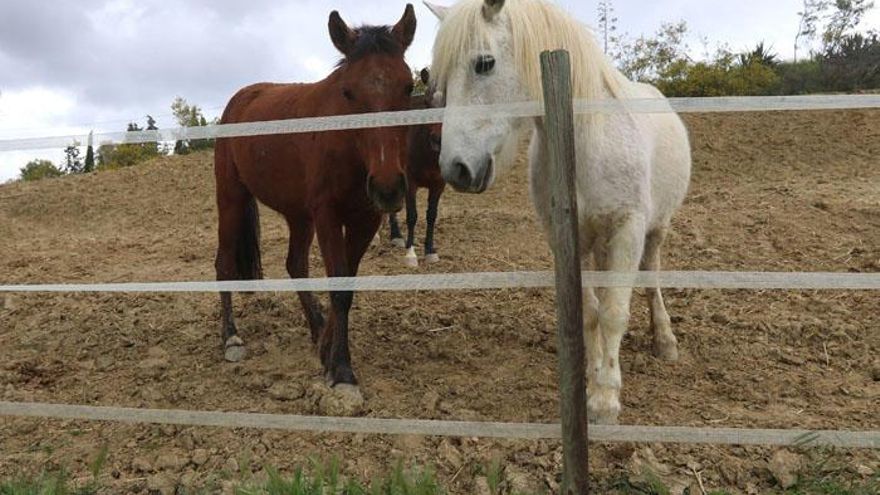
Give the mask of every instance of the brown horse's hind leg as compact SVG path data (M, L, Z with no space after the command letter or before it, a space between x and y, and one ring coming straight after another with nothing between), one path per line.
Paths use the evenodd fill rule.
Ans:
M217 193L219 220L218 236L219 242L215 264L217 281L257 279L262 277L259 248L259 220L257 208L254 198L237 179L218 173ZM228 292L220 293L221 309L221 336L226 360L232 362L241 361L245 356L244 342L238 336L232 312L232 295Z
M441 181L440 186L434 185L429 189L428 205L426 215L426 219L427 225L426 230L425 247L426 263L438 263L439 259L434 243L434 238L435 228L439 210L439 201L444 189L444 185Z
M314 225L310 218L301 218L296 221L288 219L288 223L290 230L290 237L287 261L287 270L290 276L295 279L309 277L309 253L314 234ZM320 305L312 292L299 292L298 295L311 332L311 337L313 344L317 344L320 333L325 324Z

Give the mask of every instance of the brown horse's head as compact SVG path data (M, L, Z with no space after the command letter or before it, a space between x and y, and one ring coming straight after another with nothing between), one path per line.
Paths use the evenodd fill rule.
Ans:
M344 113L359 113L400 111L409 109L413 83L410 69L404 59L405 52L412 42L416 27L416 19L412 5L408 4L403 16L395 26L365 26L355 29L349 28L336 11L331 13L329 21L329 31L334 44L345 57L339 64L338 76L340 96L344 102ZM405 175L407 140L407 127L362 129L352 133L353 141L366 167L367 177L367 193L377 208L389 212L401 210L407 188Z

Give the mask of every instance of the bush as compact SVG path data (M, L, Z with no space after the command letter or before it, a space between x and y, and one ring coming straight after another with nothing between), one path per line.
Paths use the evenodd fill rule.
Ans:
M731 53L722 53L712 62L702 62L692 63L684 59L677 61L661 74L655 84L666 96L683 97L751 96L776 94L780 87L780 77L772 67L756 60L740 63Z
M34 181L63 176L65 174L50 161L38 159L30 162L20 169L20 176L22 181Z

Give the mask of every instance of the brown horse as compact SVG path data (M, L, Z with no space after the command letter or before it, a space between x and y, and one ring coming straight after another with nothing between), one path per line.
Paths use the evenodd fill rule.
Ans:
M408 130L404 127L332 132L219 139L216 144L215 165L219 219L219 244L216 261L217 280L245 280L262 278L257 200L285 216L290 232L287 270L292 279L309 277L308 254L316 233L328 277L354 277L365 252L377 232L383 214L400 210L406 191L405 170ZM412 5L407 5L404 15L395 26L349 28L335 10L329 17L330 38L344 57L329 77L314 84L258 84L241 89L229 102L221 120L223 124L386 111L408 110L414 82L403 55L415 36L416 20ZM310 292L298 294L329 385L358 384L351 365L348 341L348 316L353 298L353 292L332 292L331 307L326 323L319 304ZM222 337L227 361L244 359L244 345L233 322L231 293L221 293Z
M409 135L408 158L406 171L407 177L406 215L407 235L404 243L395 212L389 216L391 240L393 244L407 249L405 261L408 266L418 267L418 260L414 246L415 228L418 217L416 195L419 188L428 188L428 205L426 214L425 261L430 264L440 260L434 245L434 234L440 198L444 191L446 184L442 177L439 165L442 129L440 124L410 126ZM426 109L432 107L434 92L430 85L430 75L427 69L423 69L419 75L426 89L425 95L413 96L411 107L415 109Z

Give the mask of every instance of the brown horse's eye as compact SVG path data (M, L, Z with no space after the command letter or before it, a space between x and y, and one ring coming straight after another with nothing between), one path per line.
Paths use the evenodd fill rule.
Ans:
M348 100L350 101L354 101L355 99L354 95L353 94L350 90L346 89L344 89L343 92L344 97Z
M481 75L485 75L489 73L494 69L495 65L495 58L491 55L482 55L477 58L475 64L475 69L476 73Z

